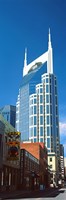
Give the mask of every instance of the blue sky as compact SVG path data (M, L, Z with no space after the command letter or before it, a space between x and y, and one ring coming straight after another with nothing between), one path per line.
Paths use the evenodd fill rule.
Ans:
M65 153L66 151L66 0L54 0L56 1L50 0L0 0L0 107L1 107L7 104L11 104L15 105L18 93L19 86L22 79L22 71L24 60L24 51L25 47L27 47L28 53L28 63L29 63L36 58L42 54L47 50L48 46L48 32L50 26L51 32L51 37L53 50L54 68L54 73L56 74L58 82L58 86L59 108L59 115L60 127L61 141L64 145L65 149ZM65 154L66 157L66 153Z

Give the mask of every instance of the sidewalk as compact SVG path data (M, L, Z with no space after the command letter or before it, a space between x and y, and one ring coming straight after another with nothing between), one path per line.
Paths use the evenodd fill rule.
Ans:
M55 190L54 188L46 188L45 190L41 191L40 190L32 190L32 191L28 191L26 190L26 191L18 190L18 191L10 191L8 192L8 191L0 192L0 198L3 198L3 199L9 199L9 198L11 199L12 198L16 199L16 198L29 198L32 197L33 198L33 197L39 197L40 195L45 195L48 194L50 192ZM56 189L56 190L58 190Z

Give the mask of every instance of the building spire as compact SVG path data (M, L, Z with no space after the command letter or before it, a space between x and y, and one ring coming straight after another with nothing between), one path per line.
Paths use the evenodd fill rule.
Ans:
M48 45L48 49L52 48L51 47L51 39L50 28L49 29L49 38Z
M51 43L51 39L50 28L49 29L49 35L48 48L48 54L47 67L47 73L53 73L53 51Z
M25 54L24 63L24 67L28 66L27 65L27 48L25 48Z

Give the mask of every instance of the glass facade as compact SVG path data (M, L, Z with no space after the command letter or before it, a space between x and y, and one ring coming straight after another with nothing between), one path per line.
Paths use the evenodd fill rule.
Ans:
M30 101L29 108L30 112L29 119L29 139L35 142L35 140L39 142L42 141L44 142L48 150L48 152L57 152L55 153L59 154L59 150L58 152L59 146L59 142L57 148L56 141L58 136L58 142L59 140L59 127L58 110L58 104L57 89L57 85L56 76L54 74L50 74L46 73L41 76L41 83L36 85L36 92L32 95L30 95ZM31 125L31 111L32 109L35 110L32 114L33 119L33 123ZM36 98L36 103L34 103L34 99ZM33 131L33 134L31 134L31 133L31 128ZM34 129L36 126L36 132L35 129ZM34 119L35 120L35 124L34 121ZM36 121L35 119L36 118ZM35 134L34 132L35 131Z
M37 84L41 80L41 76L43 72L43 70L45 71L46 69L44 65L42 68L38 68L38 69L32 72L31 72L27 75L23 77L21 85L19 89L19 92L16 104L16 127L17 131L20 131L21 135L21 141L25 141L29 140L29 136L31 135L32 139L37 133L37 125L36 127L37 121L37 95L33 93L35 93L35 88ZM39 92L41 93L40 98L40 102L42 106L43 97L42 94L42 87L40 87L40 92L38 89L38 94ZM30 98L29 98L31 94L32 94L31 100ZM30 132L29 129L29 125L30 127ZM34 141L36 140L37 141L36 137ZM37 80L36 78L37 76Z
M15 127L16 115L16 106L8 105L5 106L1 108L0 109L0 115L1 113L3 117L14 127Z

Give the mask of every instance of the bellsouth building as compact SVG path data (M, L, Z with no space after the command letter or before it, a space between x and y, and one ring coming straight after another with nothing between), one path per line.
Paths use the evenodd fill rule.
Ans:
M56 77L53 72L53 54L51 42L50 29L49 31L49 35L48 48L47 52L46 52L42 55L29 64L27 66L27 54L25 51L25 55L23 73L22 82L20 86L19 91L18 97L16 105L16 129L21 132L21 141L26 141L28 140L32 142L44 142L48 150L48 152L55 152L58 156L59 154L59 142L60 144L59 137L59 127L58 104L57 85L57 81Z

